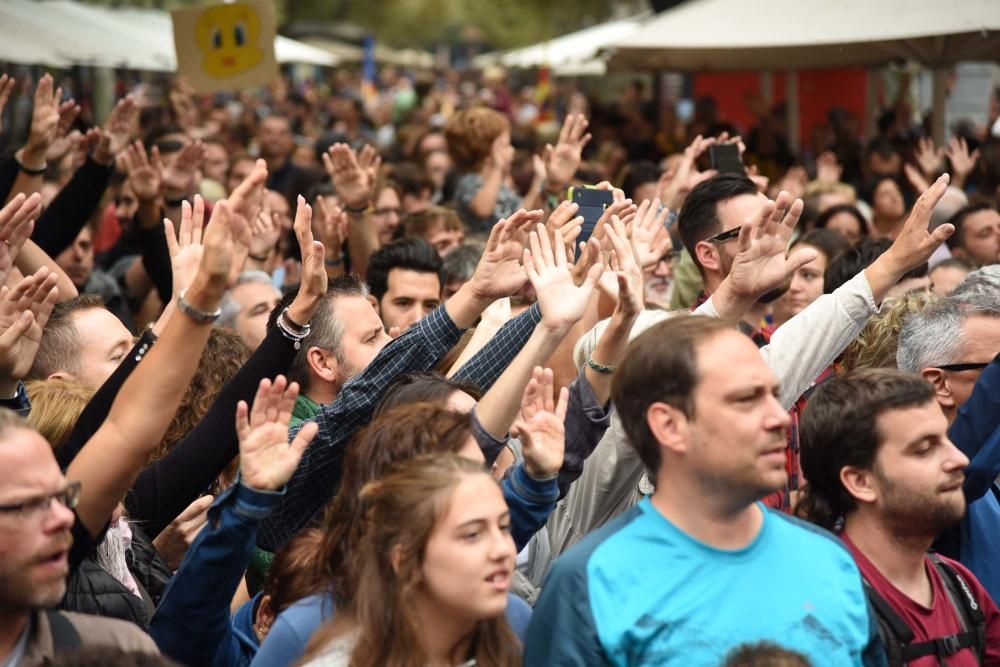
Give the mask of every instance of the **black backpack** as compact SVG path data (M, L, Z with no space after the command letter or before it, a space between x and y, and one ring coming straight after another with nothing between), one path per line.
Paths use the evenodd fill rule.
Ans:
M898 667L924 656L936 655L940 666L945 666L944 659L966 648L973 648L981 665L983 660L986 636L984 615L969 586L960 573L944 562L934 553L929 554L933 565L939 574L952 607L957 612L962 631L947 636L915 643L912 631L886 600L863 578L864 587L868 598L874 609L881 639L885 647L890 667Z

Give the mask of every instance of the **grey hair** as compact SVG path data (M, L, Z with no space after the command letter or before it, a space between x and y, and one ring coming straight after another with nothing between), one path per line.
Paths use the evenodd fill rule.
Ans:
M459 281L465 282L471 279L484 251L484 247L480 244L470 243L464 243L454 249L443 258L443 270L446 283Z
M978 269L967 274L963 281L956 287L950 296L965 297L975 294L986 295L995 295L1000 294L1000 264L993 264Z
M904 322L900 331L896 359L899 370L918 373L925 368L959 362L965 342L961 327L965 320L973 316L1000 317L1000 291L989 294L973 293L949 296L931 304L922 311L909 316Z
M260 283L273 285L272 277L264 271L256 270L249 270L240 273L233 288L226 291L220 304L221 316L216 320L215 327L226 327L235 329L237 317L241 310L241 306L232 295L232 291L237 287L244 284Z

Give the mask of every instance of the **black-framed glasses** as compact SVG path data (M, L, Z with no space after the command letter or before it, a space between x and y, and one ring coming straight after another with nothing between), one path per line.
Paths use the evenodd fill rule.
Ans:
M0 504L0 514L18 515L22 518L29 519L38 517L45 513L50 508L53 501L58 501L67 508L74 509L78 504L81 488L81 483L77 481L68 483L62 490L26 500L20 503L8 504Z
M741 228L740 226L716 234L705 239L706 242L713 243L724 243L738 237Z
M956 372L970 370L981 370L993 363L1000 363L1000 352L989 362L974 362L949 364L936 366L934 367L939 369Z

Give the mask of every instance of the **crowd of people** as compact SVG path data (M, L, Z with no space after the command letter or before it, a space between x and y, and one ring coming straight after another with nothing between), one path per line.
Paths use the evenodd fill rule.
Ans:
M449 72L428 83L387 70L371 96L345 71L322 84L276 85L255 94L199 96L180 79L160 94L128 85L99 126L50 74L33 81L1 75L0 267L0 664L376 667L607 665L1000 665L1000 338L1000 89L980 125L965 123L945 147L936 147L903 99L881 116L878 135L861 143L855 118L834 109L802 155L792 154L778 111L763 109L754 128L733 128L706 97L684 123L671 107L657 110L638 82L608 105L561 84L544 103L492 71L480 81ZM585 186L604 190L610 205L590 221L569 193ZM734 145L744 168L711 169L709 155Z

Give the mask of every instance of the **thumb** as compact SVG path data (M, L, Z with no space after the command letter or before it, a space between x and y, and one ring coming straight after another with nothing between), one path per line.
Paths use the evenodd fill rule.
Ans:
M930 235L932 243L936 247L947 240L954 233L956 229L954 225L949 223L945 223L937 227Z

